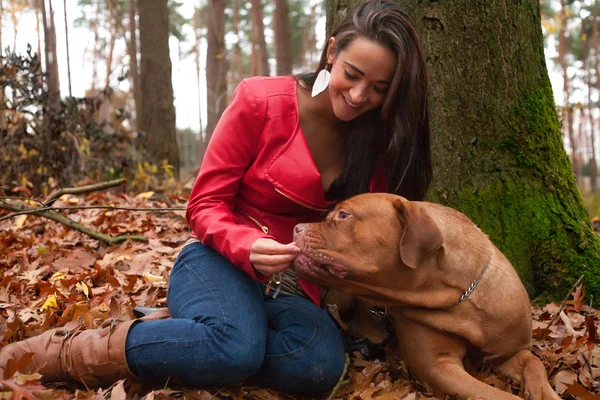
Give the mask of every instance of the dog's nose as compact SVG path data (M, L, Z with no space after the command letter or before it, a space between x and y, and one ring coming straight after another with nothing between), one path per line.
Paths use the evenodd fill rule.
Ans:
M302 223L301 224L297 224L294 228L294 234L297 234L301 232L306 228L306 224Z

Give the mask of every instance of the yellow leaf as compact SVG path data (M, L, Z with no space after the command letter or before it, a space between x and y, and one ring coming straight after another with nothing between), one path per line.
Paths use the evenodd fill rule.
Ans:
M21 215L16 218L16 224L18 228L21 228L24 224L28 216L27 214L23 214L25 215Z
M77 282L75 286L78 289L85 294L88 299L89 297L89 289L87 285L84 282L80 281L81 282Z
M58 309L58 304L57 299L55 294L51 294L53 295L49 295L40 309L42 312L46 310L54 311Z
M58 281L66 278L63 272L58 271L52 275L51 279L55 280L53 281Z
M143 273L143 278L148 282L163 282L165 281L163 277L158 275L151 274L151 273L146 271L146 272Z
M151 191L147 191L149 192L144 192L137 195L136 198L142 198L147 199L153 196L155 192Z
M128 260L126 261L130 261L133 259L130 256L126 255L122 255L117 257L117 261Z

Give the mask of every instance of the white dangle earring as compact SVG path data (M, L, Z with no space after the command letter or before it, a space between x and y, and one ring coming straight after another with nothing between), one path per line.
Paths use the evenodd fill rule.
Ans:
M318 74L313 85L312 90L312 97L316 96L322 92L328 87L330 80L330 73L328 70L331 64L326 64L325 68L322 69Z

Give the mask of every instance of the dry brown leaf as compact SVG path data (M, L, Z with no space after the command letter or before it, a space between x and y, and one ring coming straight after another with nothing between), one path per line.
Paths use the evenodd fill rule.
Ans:
M570 385L577 382L578 373L571 369L565 369L560 371L556 374L552 380L553 387L558 394L562 394L568 389L568 385Z
M111 391L111 393L110 400L125 400L127 399L127 395L124 388L124 380L119 380L113 387Z

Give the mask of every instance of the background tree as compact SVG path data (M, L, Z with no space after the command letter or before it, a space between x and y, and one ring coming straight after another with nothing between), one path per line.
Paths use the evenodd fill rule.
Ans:
M137 43L137 26L136 19L137 13L136 4L136 0L129 0L128 5L129 36L127 40L127 48L129 59L129 74L134 101L134 112L133 127L134 131L137 130L138 121L141 121L142 117L142 95L140 87L139 75Z
M69 93L69 97L72 97L72 87L71 74L70 59L69 38L68 29L67 6L67 0L63 0L63 15L64 19L65 37L66 52L67 74Z
M251 76L270 76L268 60L268 54L265 41L263 15L263 8L261 0L251 0L252 31L251 36L252 49L251 70Z
M288 2L287 0L275 0L275 5L273 17L274 44L276 64L276 75L288 75L292 73L291 39L289 21L290 20Z
M172 68L169 52L169 11L167 0L162 0L153 2L141 1L138 4L140 35L140 58L141 70L140 79L141 89L143 93L142 100L143 118L140 122L140 128L146 134L145 147L151 157L152 161L157 164L166 159L174 168L177 176L179 169L179 162L175 121L175 111L173 101L173 91L171 77Z
M49 100L48 105L52 110L56 110L59 106L60 98L60 89L56 43L56 32L54 22L54 14L52 6L52 0L48 0L48 9L46 9L46 4L45 0L39 0L39 3L42 15L42 21L44 29L45 53L45 62L47 78L48 92Z
M587 288L597 299L600 293L600 242L592 230L561 140L560 125L555 111L554 100L544 57L538 2L519 2L489 3L475 9L469 0L458 0L451 2L424 3L417 0L404 0L399 2L417 26L422 38L430 80L430 119L433 141L434 181L428 199L449 205L464 212L485 231L513 263L531 294L545 292L556 296L563 295L577 277L584 273ZM329 0L328 5L328 28L359 1Z
M209 141L216 124L227 104L226 60L225 37L225 0L209 0L208 14L206 75L207 83L207 122L205 144Z

